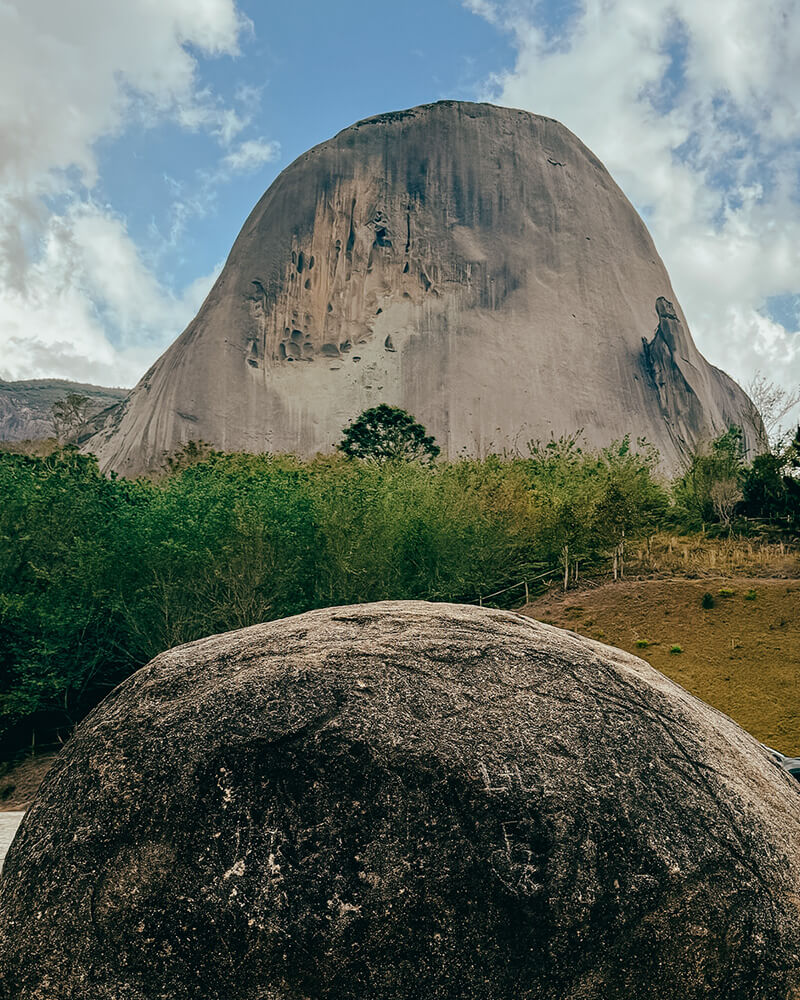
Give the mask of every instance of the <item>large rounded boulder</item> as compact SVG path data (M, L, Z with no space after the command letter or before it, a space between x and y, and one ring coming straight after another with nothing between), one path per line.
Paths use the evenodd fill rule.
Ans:
M800 796L794 784L741 729L636 658L509 612L417 602L378 604L318 611L185 645L163 654L124 683L84 722L47 778L8 855L0 886L0 997L33 1000L368 1000L431 998L491 1000L733 1000L789 1000L800 987Z

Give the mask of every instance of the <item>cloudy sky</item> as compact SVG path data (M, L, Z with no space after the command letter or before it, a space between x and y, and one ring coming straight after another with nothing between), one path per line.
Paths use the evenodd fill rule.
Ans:
M710 360L746 383L757 369L790 387L800 380L800 0L409 0L393 5L369 0L309 0L304 4L234 0L0 0L0 378L65 377L111 385L132 385L191 318L208 290L248 212L278 172L305 149L369 114L445 98L486 99L558 118L597 153L645 218L700 347Z

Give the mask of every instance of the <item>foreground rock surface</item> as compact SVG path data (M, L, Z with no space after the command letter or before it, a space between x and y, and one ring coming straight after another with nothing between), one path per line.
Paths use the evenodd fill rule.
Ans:
M695 998L785 1000L800 986L800 797L794 785L741 729L632 656L509 613L412 602L330 609L211 638L166 652L118 688L84 723L50 772L6 859L0 887L0 996L5 1000L141 1000L195 998L238 1000L477 998L484 1000L691 1000Z
M674 471L697 442L740 424L750 448L757 448L763 428L743 390L699 354L655 246L641 219L598 159L567 128L552 119L493 105L447 101L363 120L302 155L277 178L248 217L214 286L195 319L141 380L124 403L101 419L84 448L97 454L103 467L129 475L162 465L164 453L199 439L225 450L288 452L306 456L333 449L347 423L380 402L403 406L429 429L447 456L482 456L583 429L593 445L604 446L623 435L644 436L659 448L665 468Z

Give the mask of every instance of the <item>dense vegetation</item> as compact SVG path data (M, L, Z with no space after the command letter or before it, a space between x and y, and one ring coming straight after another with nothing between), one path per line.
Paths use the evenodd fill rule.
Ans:
M0 736L8 748L65 731L121 679L163 649L205 635L322 606L391 598L475 601L518 582L556 576L567 585L580 569L622 572L625 543L668 525L728 531L741 530L743 513L764 530L791 532L799 525L798 443L746 466L736 430L693 458L684 475L672 485L659 480L656 454L644 444L634 447L626 440L599 451L582 449L577 437L532 446L528 457L434 463L358 460L340 455L302 462L293 458L214 453L191 447L159 479L130 481L101 475L93 458L64 447L42 457L6 452L0 458Z

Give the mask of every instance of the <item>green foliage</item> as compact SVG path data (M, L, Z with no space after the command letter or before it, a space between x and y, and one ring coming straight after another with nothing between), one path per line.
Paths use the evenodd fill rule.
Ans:
M707 610L715 608L715 600L713 596L710 592L705 592L701 600L701 607Z
M351 462L338 456L307 463L284 457L186 453L159 479L132 482L101 476L93 459L66 448L46 458L0 454L0 738L18 743L35 731L66 730L120 680L165 648L202 636L327 605L391 598L470 600L516 581L535 564L529 483L521 470L495 460L428 467L417 463Z
M779 521L785 521L788 528L800 529L800 479L797 474L800 469L800 426L796 433L788 445L777 445L774 450L757 456L743 475L743 508L748 517Z
M800 427L792 441L775 445L774 450L757 455L749 465L745 463L742 434L739 428L732 427L709 444L701 447L689 458L685 471L673 484L673 520L686 529L693 530L718 525L729 532L734 528L743 529L742 517L757 520L779 531L792 533L800 530Z
M770 517L783 514L786 506L786 485L784 481L784 463L780 454L764 453L757 456L746 473L743 485L743 498L745 508L750 515L756 517Z
M174 475L181 472L190 467L212 458L223 454L204 441L200 440L191 440L174 452L165 454L162 467L162 473L168 475Z
M681 654L683 651L682 647L678 644L674 644L669 648L669 653L674 655Z
M351 461L343 453L304 462L291 457L219 453L202 444L190 445L167 461L163 474L151 480L129 481L101 475L94 459L67 447L39 457L0 451L0 739L15 746L69 728L119 681L165 648L203 636L324 606L385 599L469 600L517 586L498 601L510 603L521 597L520 582L560 576L567 584L581 571L623 571L625 545L650 534L676 515L667 486L657 476L657 455L642 440L634 447L627 438L603 449L585 448L577 435L530 446L527 456L431 463L393 460Z
M440 450L432 436L428 436L424 427L404 410L385 404L366 410L345 429L342 440L337 447L344 454L351 458L372 459L380 463L391 461L417 461L430 464L439 454Z
M719 596L723 598L729 598L735 595L735 590L728 588L723 588L718 591Z
M638 639L635 643L636 647L641 649L648 648L650 644L648 640Z
M628 436L599 451L584 451L579 445L579 435L549 441L546 445L536 442L530 444L530 459L520 461L530 479L537 520L537 532L542 556L550 563L561 562L567 584L571 565L576 561L594 561L600 556L613 557L616 569L620 560L625 538L639 537L651 532L664 516L668 506L668 493L656 475L659 454L644 441L639 441L637 451L632 448Z
M126 586L130 563L120 559L116 538L118 517L123 516L128 484L101 476L93 459L66 448L42 459L6 453L0 456L0 648L0 733L26 718L55 711L69 723L84 713L87 690L92 689L92 701L136 665L119 647L124 635L119 602L120 590Z
M685 526L694 529L725 519L729 521L734 507L738 501L744 469L743 435L740 427L732 426L707 446L700 447L690 458L684 472L672 486L678 520Z
M749 589L744 595L744 599L748 601L754 601L757 597L757 592L753 589Z

